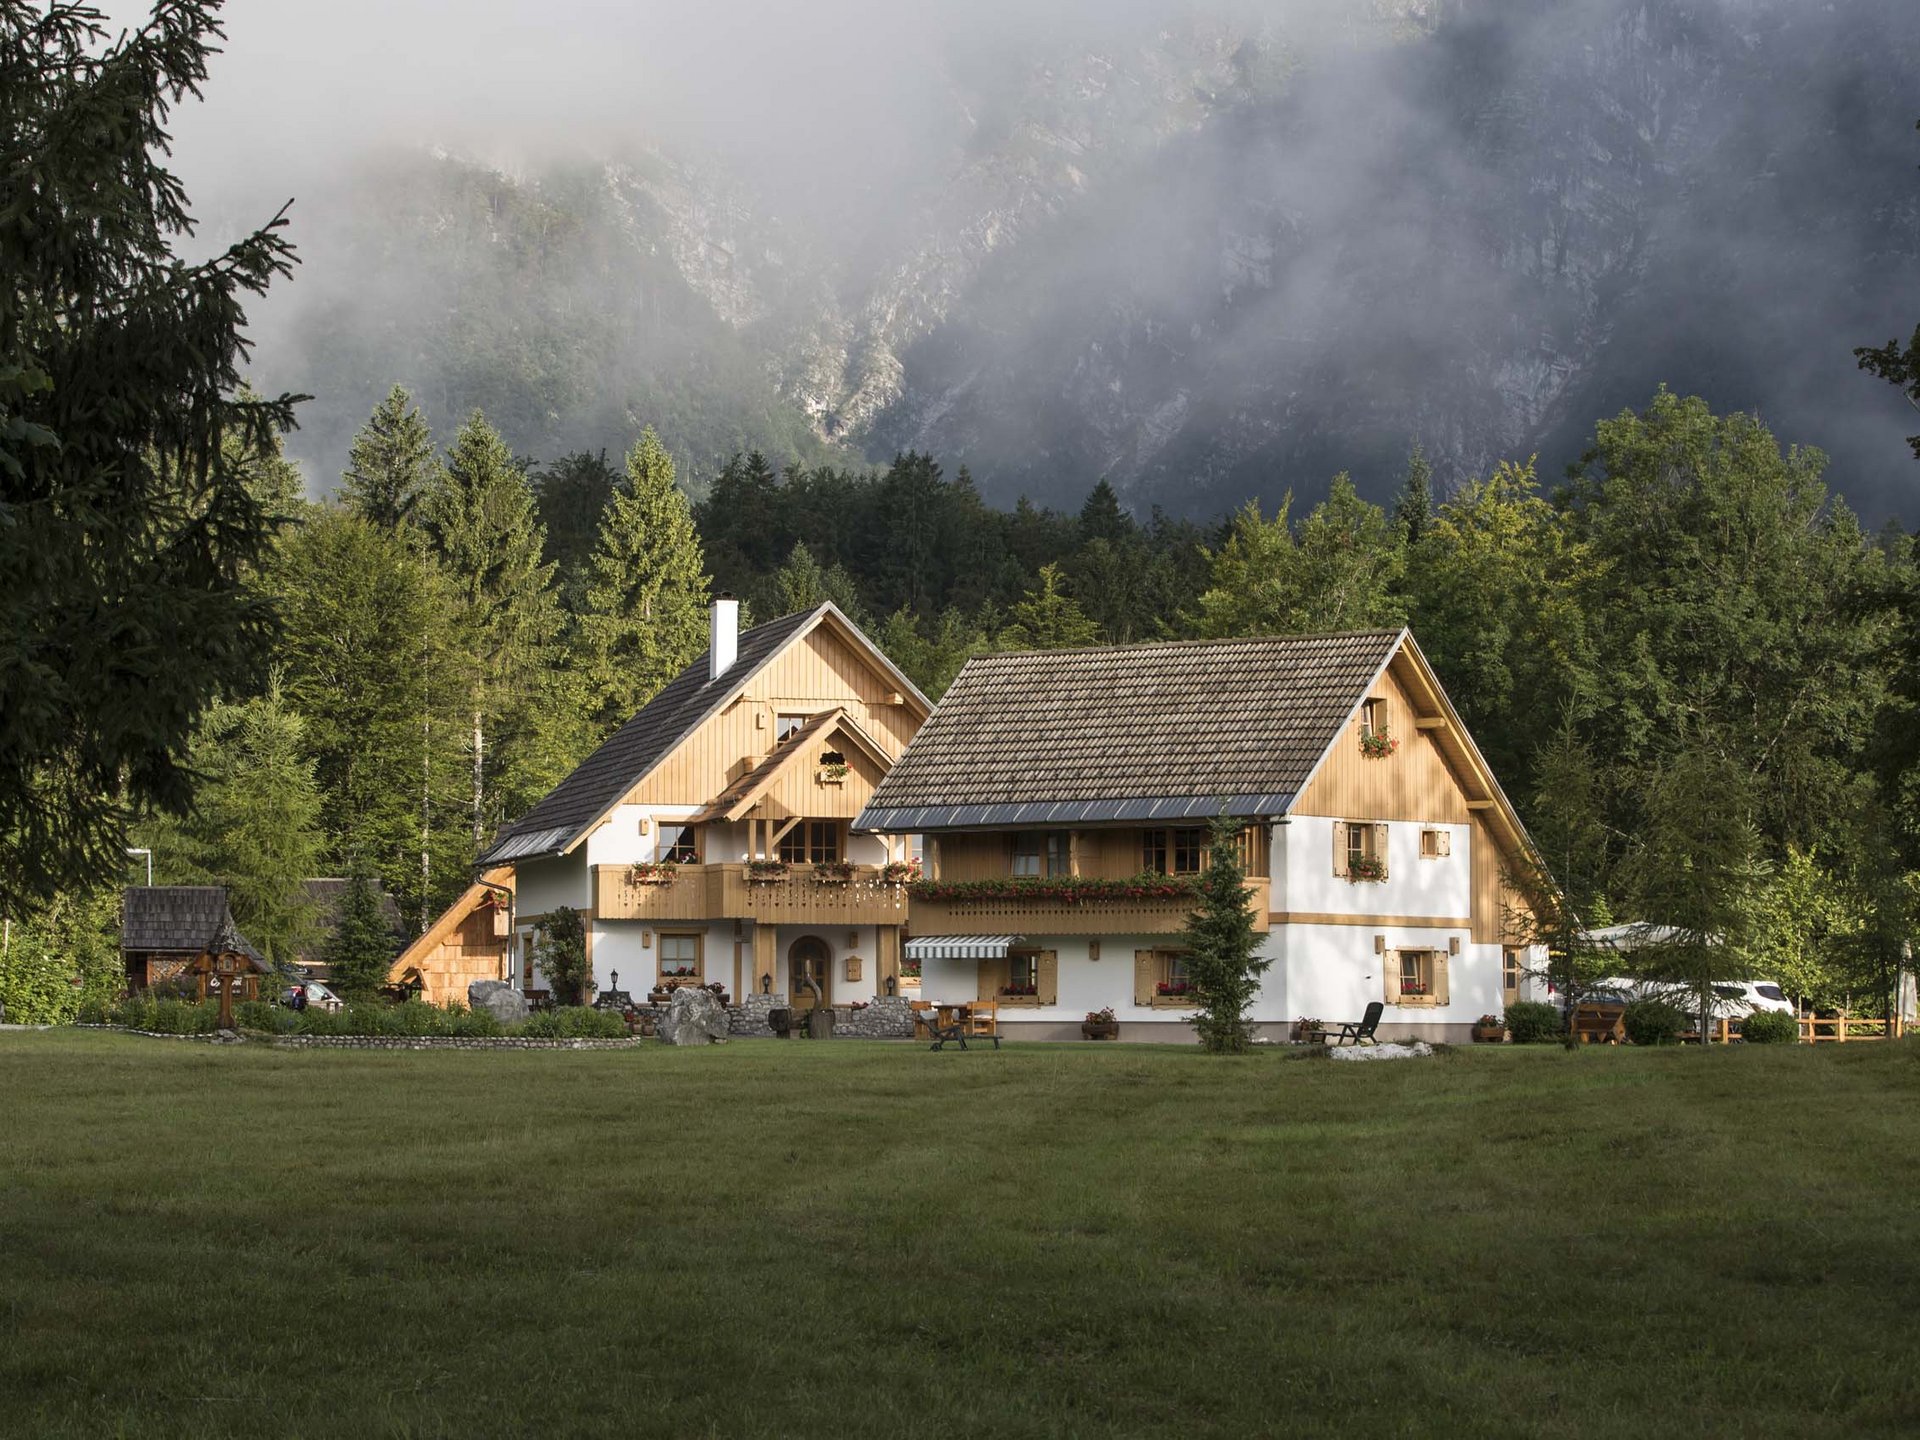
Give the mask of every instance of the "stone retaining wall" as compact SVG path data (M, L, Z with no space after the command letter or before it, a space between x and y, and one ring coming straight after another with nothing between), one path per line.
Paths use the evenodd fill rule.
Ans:
M840 1010L835 1019L835 1037L874 1039L892 1039L911 1038L914 1030L913 1013L906 997L879 997L860 1010Z

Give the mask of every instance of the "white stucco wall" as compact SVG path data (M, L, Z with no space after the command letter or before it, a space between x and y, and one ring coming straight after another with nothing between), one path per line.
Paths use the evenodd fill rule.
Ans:
M584 851L577 848L572 854L521 862L516 866L515 877L516 888L515 909L517 916L536 917L563 905L585 910L592 905L591 883Z
M1471 826L1397 820L1388 824L1387 880L1377 882L1348 880L1333 872L1334 818L1299 816L1272 828L1273 909L1278 912L1355 915L1415 915L1453 918L1469 916L1471 901ZM1420 834L1423 829L1445 830L1450 836L1450 855L1429 859L1420 858Z

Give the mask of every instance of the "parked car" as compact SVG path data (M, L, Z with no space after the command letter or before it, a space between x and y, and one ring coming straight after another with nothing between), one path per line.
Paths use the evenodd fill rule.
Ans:
M306 981L299 985L290 986L282 993L281 1004L293 1007L296 990L305 989L308 1007L336 1013L344 1008L344 1002L322 981Z

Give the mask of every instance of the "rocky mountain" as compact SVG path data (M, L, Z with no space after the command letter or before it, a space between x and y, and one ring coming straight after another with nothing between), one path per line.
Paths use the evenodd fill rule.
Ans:
M1482 0L1376 5L1365 20L1328 29L1194 20L1116 46L960 55L936 80L946 122L910 182L861 198L823 163L817 205L717 158L639 148L513 174L444 152L384 156L306 206L304 273L267 315L258 365L265 380L316 394L294 448L324 486L359 421L392 380L410 384L442 425L482 405L528 453L618 446L651 421L696 474L753 445L778 459L879 458L911 446L970 467L988 498L1073 502L1103 474L1134 504L1204 514L1291 487L1310 498L1340 469L1382 494L1417 441L1447 478L1539 450L1547 468L1573 458L1596 417L1645 400L1660 382L1763 413L1781 435L1829 449L1835 480L1870 517L1906 507L1905 414L1894 395L1853 372L1850 351L1920 320L1920 158L1909 79L1920 62L1920 9L1903 0L1544 0L1525 8Z

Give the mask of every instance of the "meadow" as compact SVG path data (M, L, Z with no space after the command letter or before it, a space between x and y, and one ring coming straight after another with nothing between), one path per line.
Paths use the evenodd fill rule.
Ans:
M440 1053L272 1050L55 1030L0 1034L0 1428L12 1434L1248 1435L1286 1431L1545 1435L1910 1433L1920 1422L1920 1044L1631 1051L1483 1048L1405 1064L1341 1065L1270 1053L1220 1060L1189 1049L1086 1044L935 1054L913 1045L748 1042L699 1051Z

